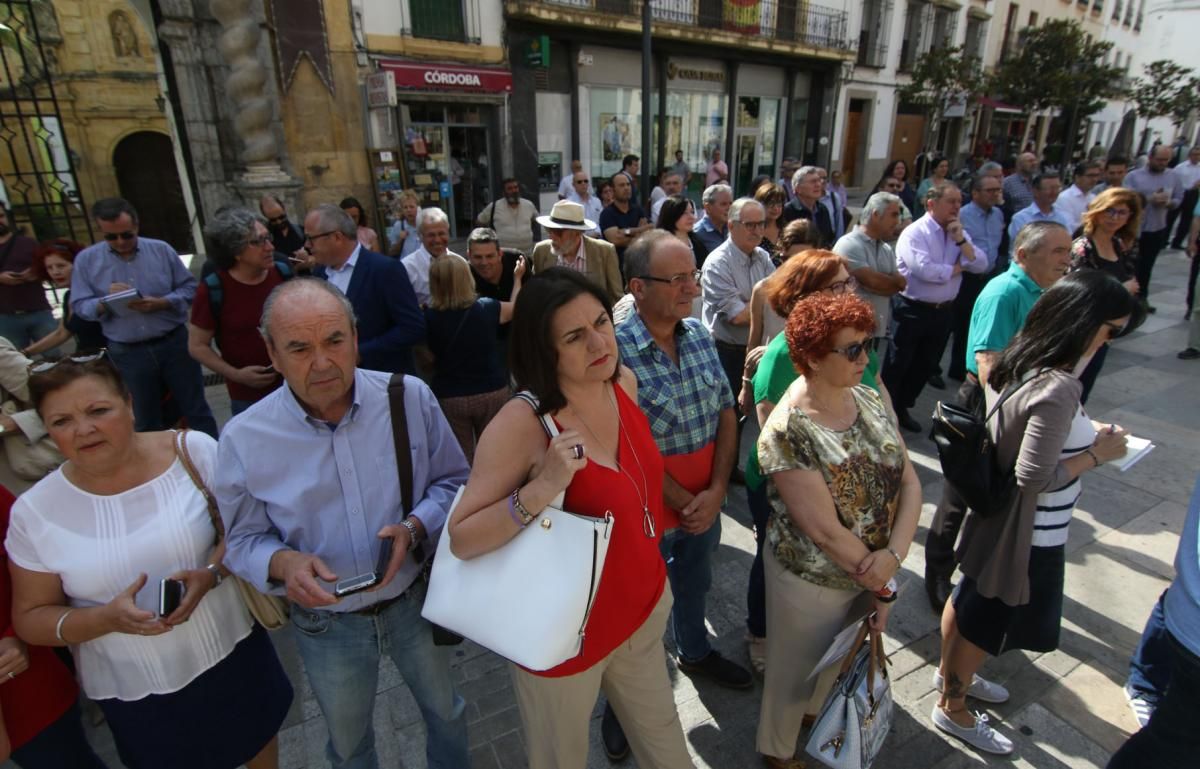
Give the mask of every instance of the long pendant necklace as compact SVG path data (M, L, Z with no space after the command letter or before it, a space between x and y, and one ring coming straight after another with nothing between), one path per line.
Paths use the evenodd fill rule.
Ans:
M615 392L609 390L610 401L617 415L618 427L618 450L623 436L629 448L642 480L642 487L640 491L635 480L622 465L617 451L613 452L614 461L619 472L627 478L634 489L643 512L643 534L649 538L654 538L656 534L656 528L653 517L648 507L648 484L640 459L632 442L625 433L619 409L615 399ZM582 416L576 409L576 415L601 448L608 450L606 446Z

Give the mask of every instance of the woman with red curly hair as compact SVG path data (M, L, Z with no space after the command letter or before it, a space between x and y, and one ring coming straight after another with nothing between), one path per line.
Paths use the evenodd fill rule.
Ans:
M95 350L107 346L99 323L74 316L70 310L70 289L74 258L84 248L83 244L64 238L59 238L41 244L35 253L32 268L35 274L43 281L50 281L56 288L66 289L61 302L63 315L57 328L49 334L26 347L21 353L29 357L57 348L74 337L77 351Z
M896 591L894 577L910 547L920 513L921 489L897 428L878 393L860 383L874 342L875 321L872 306L854 295L833 295L821 292L800 299L789 314L785 334L791 360L799 375L768 418L757 444L770 507L765 551L767 636L766 657L771 673L765 680L756 746L769 767L796 769L804 765L792 755L806 714L817 713L838 670L830 667L813 681L808 677L835 635L855 618L872 611L871 628L882 632Z

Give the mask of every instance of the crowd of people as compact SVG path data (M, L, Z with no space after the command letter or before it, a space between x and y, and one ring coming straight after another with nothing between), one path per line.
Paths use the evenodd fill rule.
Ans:
M925 540L927 599L941 618L942 646L931 725L984 753L1011 754L1014 743L967 702L1004 703L1009 692L978 674L985 657L1016 649L1044 652L1058 648L1067 533L1083 475L1125 454L1125 431L1090 419L1084 406L1111 340L1136 328L1147 313L1152 263L1177 222L1194 256L1200 218L1168 217L1196 188L1154 151L1145 167L1126 173L1121 159L1079 164L1068 192L1023 155L1011 176L986 163L961 190L940 158L915 191L903 161L892 162L855 220L837 172L791 162L738 199L713 159L698 208L683 190L692 175L680 155L641 205L635 156L597 193L583 167L572 168L549 215L539 215L512 178L455 255L446 214L405 191L381 239L354 198L312 207L297 225L278 198L221 209L205 226L208 260L198 280L167 243L139 235L137 212L124 199L99 200L92 209L101 243L32 242L0 221L0 299L21 310L0 324L1 429L12 469L37 483L17 499L0 493L6 584L0 587L0 744L22 767L101 766L79 725L78 690L99 706L126 767L277 767L278 732L295 694L250 597L275 596L285 602L306 676L329 731L326 753L335 768L377 766L373 717L379 658L388 655L413 693L426 727L430 767L468 767L467 706L455 686L441 632L421 616L429 558L441 536L466 561L504 548L560 497L565 511L612 521L611 540L577 655L545 671L510 665L531 768L585 766L590 715L603 692L602 744L614 761L632 752L641 767L691 767L661 640L682 672L738 691L763 678L756 747L768 767L797 769L796 742L821 709L838 669L811 675L836 633L857 620L882 633L917 531L923 494L903 436L924 429L911 412L925 386L945 387L941 362L953 336L948 378L961 382L957 399L985 419L1001 465L1015 468L1016 495L1002 515L980 516L948 482ZM705 620L723 508L732 486L743 484L757 540L746 592L746 666L714 649ZM1157 682L1134 695L1149 726L1121 755L1173 756L1194 701ZM1200 654L1200 638L1170 635L1200 623L1200 604L1177 595L1150 620L1177 643L1138 655ZM225 379L233 415L221 432L204 397L202 366ZM44 306L43 281L68 289L60 321ZM748 418L761 428L742 471L739 444ZM1179 357L1200 357L1200 323L1193 319L1192 346Z

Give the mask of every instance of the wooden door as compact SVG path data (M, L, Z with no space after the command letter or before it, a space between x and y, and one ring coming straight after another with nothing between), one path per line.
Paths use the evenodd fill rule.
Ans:
M859 156L864 125L863 100L851 99L847 120L842 152L842 158L841 167L844 185L848 187L858 186L857 164Z
M113 163L121 196L133 204L139 215L139 230L142 235L166 241L181 253L189 253L193 248L191 232L181 184L175 163L174 151L170 138L157 132L141 131L124 137L114 150Z
M889 161L899 159L904 160L910 170L910 184L916 156L920 151L922 143L925 120L924 115L914 114L897 114L895 120L891 151Z

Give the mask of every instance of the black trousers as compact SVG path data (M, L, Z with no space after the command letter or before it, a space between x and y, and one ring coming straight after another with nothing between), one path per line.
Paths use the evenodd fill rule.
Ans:
M1189 314L1193 311L1197 279L1200 275L1200 255L1190 258L1190 265L1186 301L1187 311Z
M926 581L939 577L949 579L955 568L954 546L967 510L967 504L947 482L943 481L942 496L937 507L925 541ZM964 408L974 409L982 405L983 390L972 374L958 389L959 404Z
M1180 206L1168 212L1167 225L1168 232L1174 231L1174 237L1170 240L1173 248L1183 248L1187 240L1194 210L1200 193L1194 188L1185 192Z
M724 372L727 377L733 395L735 406L735 412L739 411L737 405L743 384L742 380L747 350L746 346L716 341L718 357ZM737 459L740 455L740 443L744 416L739 413L736 431L735 458L734 466L737 467Z
M948 375L953 379L961 381L965 378L966 366L967 345L971 315L978 296L987 282L988 276L969 273L963 273L961 286L953 305L953 311L951 357L948 368Z
M1139 285L1139 297L1147 300L1149 293L1148 289L1154 264L1159 254L1167 244L1169 229L1164 227L1163 229L1151 232L1143 232L1139 238L1139 250L1135 272Z
M950 333L953 310L951 301L935 305L910 299L899 294L894 311L895 333L882 373L883 379L893 397L896 407L906 410L912 408L930 376L938 371L940 358Z

